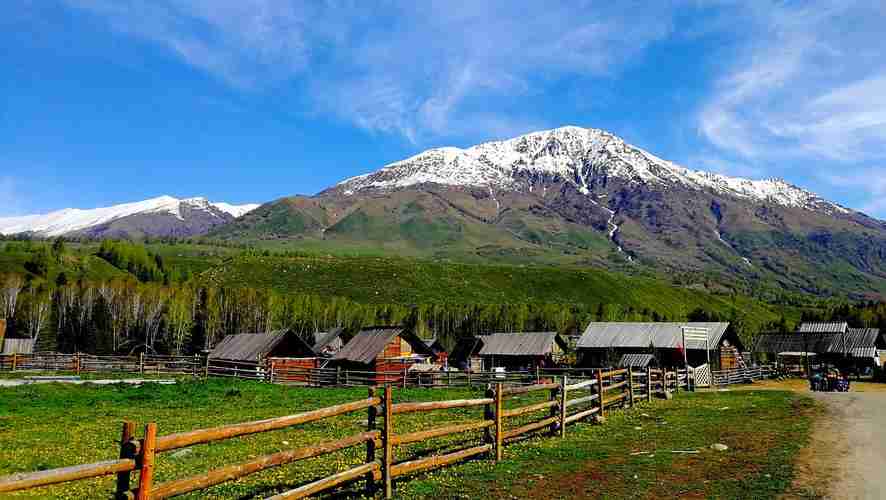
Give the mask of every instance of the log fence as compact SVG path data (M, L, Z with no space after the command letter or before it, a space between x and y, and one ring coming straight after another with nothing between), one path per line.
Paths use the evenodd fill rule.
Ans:
M733 370L711 371L711 382L713 386L721 386L746 383L752 381L770 378L778 374L772 365L763 365L762 366L732 369Z
M685 389L691 389L691 374L655 370L635 371L630 369L604 370L599 369L581 376L564 375L540 383L512 385L499 381L490 384L483 398L417 402L393 402L394 384L368 388L367 398L286 416L163 435L154 423L145 424L142 438L135 437L135 423L124 422L118 459L43 471L0 477L0 493L18 491L113 475L117 476L114 498L132 500L164 499L204 489L273 468L361 446L366 448L365 462L270 497L274 499L304 498L345 484L362 480L370 497L380 490L386 499L392 497L394 479L484 455L494 461L503 460L506 444L540 432L566 439L568 426L591 418L603 423L602 415L616 408L629 408L664 391L677 390L686 379ZM361 411L367 411L366 429L344 437L252 458L244 462L224 466L192 476L158 483L154 474L156 465L166 453L185 448L290 428ZM454 410L482 410L476 419L412 432L399 432L397 423L410 414ZM459 440L457 450L401 461L397 460L397 448L410 444L483 430L482 443ZM132 487L134 472L138 486Z
M264 363L210 359L200 356L167 356L157 355L121 356L100 356L85 354L36 353L27 354L0 355L0 371L43 371L88 374L108 373L152 375L181 375L199 377L237 378L275 383L321 387L367 387L389 385L400 387L434 388L481 387L498 384L509 385L536 385L566 377L573 382L596 379L599 370L594 368L537 369L530 371L489 372L449 371L375 371L345 370L334 368L305 368L288 366L284 363L276 364L273 358ZM651 379L655 389L673 391L686 390L695 378L684 370L678 372L666 370L637 370L627 377L628 369L603 371L606 378L617 372L618 382L630 386L629 379ZM719 381L745 380L767 376L767 367L755 371L747 370L740 373L714 372L714 378ZM646 392L638 387L633 397L642 397Z
M204 362L200 356L143 355L135 356L100 356L82 353L65 354L55 353L37 353L33 354L18 354L0 355L0 371L35 371L66 372L78 374L116 373L149 374L157 375L168 374L200 376Z

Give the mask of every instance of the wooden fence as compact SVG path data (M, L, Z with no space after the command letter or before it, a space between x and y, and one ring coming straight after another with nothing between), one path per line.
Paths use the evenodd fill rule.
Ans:
M0 493L17 491L112 475L117 475L115 498L141 500L170 498L239 479L261 471L359 446L365 446L366 458L363 463L274 496L274 500L301 498L319 493L346 483L363 479L369 496L381 489L386 499L392 497L394 478L441 467L484 454L496 462L503 459L506 444L529 434L544 431L561 438L566 437L568 426L591 417L598 417L615 408L629 408L642 401L650 401L656 393L692 389L691 378L683 374L649 369L641 372L623 369L610 371L596 370L592 375L574 380L568 375L540 384L507 386L500 382L490 385L483 398L424 402L393 402L393 386L369 387L367 398L287 416L160 436L156 423L146 424L141 438L136 438L134 422L123 423L118 458L96 463L0 477ZM197 445L239 438L323 420L359 411L367 411L366 430L341 438L262 456L188 477L155 484L154 471L163 453ZM482 409L482 416L475 420L407 433L397 432L397 422L409 414L465 408ZM455 451L398 462L397 447L479 430L485 431L481 445L468 441ZM505 408L505 402L530 393L547 394L539 402ZM134 489L132 480L134 475L138 478Z
M0 371L59 371L79 374L88 373L123 373L189 375L197 377L210 377L233 378L319 387L331 386L344 387L391 385L402 388L479 387L500 383L506 385L535 385L565 376L575 380L592 378L598 368L573 368L539 369L530 371L491 372L438 371L367 371L330 368L307 368L293 367L275 363L273 358L266 363L209 359L201 356L168 356L152 355L126 356L101 356L82 354L37 353L30 354L0 355ZM688 384L686 370L679 370L681 384ZM674 371L669 371L669 377L674 377Z
M777 374L776 370L771 365L762 365L764 366L733 369L734 370L714 371L711 372L711 382L713 386L718 386L740 384L762 379L771 378Z
M22 354L0 355L0 371L52 371L71 372L76 374L93 373L129 373L152 374L178 374L199 376L204 373L204 360L199 356L174 356L156 355L120 356L100 356L81 353L68 354L52 353L37 353L33 354Z

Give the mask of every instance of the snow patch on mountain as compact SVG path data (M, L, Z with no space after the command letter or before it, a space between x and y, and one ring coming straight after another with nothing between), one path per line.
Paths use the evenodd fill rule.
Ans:
M502 190L522 190L531 191L536 180L558 180L573 184L581 193L590 194L592 181L598 178L617 178L627 182L666 186L679 184L691 189L705 190L755 201L829 212L850 212L844 208L821 198L813 193L779 179L754 180L689 169L657 157L603 130L568 126L551 130L535 132L507 140L488 142L465 149L450 147L432 149L388 165L377 171L348 179L337 185L347 196L364 189L381 189L398 188L427 183L455 186L489 187Z
M69 208L45 214L0 218L0 234L32 233L46 237L55 237L101 225L121 218L140 214L167 213L184 222L183 208L204 211L219 216L220 212L236 218L257 208L258 204L234 205L223 203L213 203L202 197L179 199L169 196L161 196L149 200L93 209L81 209Z

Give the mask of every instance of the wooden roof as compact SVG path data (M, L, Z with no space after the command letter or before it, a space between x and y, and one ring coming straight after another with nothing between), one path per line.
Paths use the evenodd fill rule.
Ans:
M876 343L880 335L878 329L862 328L858 329L848 328L846 333L787 333L765 334L759 336L756 341L754 351L774 354L790 352L809 352L821 354L844 354L858 358L870 358L876 356Z
M657 361L653 354L624 354L618 364L620 368L637 367L644 368L650 365L657 365Z
M683 339L682 327L706 328L711 349L715 349L719 344L730 324L723 322L688 322L684 323L650 322L591 322L578 342L577 348L645 348L651 345L657 348L666 348L675 349L682 345ZM690 343L686 347L691 350L705 349L704 342Z
M364 364L369 364L381 354L389 342L398 336L409 343L415 352L426 355L432 354L427 346L416 336L410 331L402 327L371 327L361 331L345 344L343 348L333 356L332 360L347 361Z
M263 333L251 333L228 335L211 351L209 358L214 359L220 359L257 362L261 361L282 342L289 341L303 349L306 354L313 355L313 350L291 330L280 330L275 332Z
M482 356L543 356L549 354L553 351L556 342L564 351L567 347L565 341L555 332L516 332L514 333L496 333L488 335L478 336L483 345L478 353Z
M828 323L820 322L803 322L798 329L798 333L846 333L849 327L847 322L832 322Z

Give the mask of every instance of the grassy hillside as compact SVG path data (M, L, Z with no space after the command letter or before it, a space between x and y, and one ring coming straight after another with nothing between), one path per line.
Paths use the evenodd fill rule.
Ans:
M201 279L218 286L267 288L282 292L346 297L360 303L426 304L431 303L466 304L543 303L578 304L594 307L604 305L618 317L629 310L675 319L685 318L694 311L701 310L741 323L750 331L779 319L784 311L740 295L716 295L693 289L676 287L654 279L624 276L595 269L571 269L558 267L457 264L394 258L313 256L284 257L274 256L238 256L202 274ZM788 311L789 320L800 314Z

